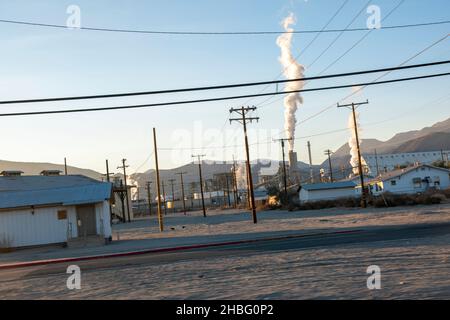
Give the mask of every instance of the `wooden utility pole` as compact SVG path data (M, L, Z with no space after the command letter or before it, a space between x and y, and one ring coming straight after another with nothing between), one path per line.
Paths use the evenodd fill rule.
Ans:
M68 175L67 165L66 156L64 159L64 165L65 175Z
M225 174L226 184L227 195L228 203L228 207L231 207L230 188L229 190L229 174L227 173Z
M167 215L167 203L166 199L165 184L163 180L162 182L162 191L163 197L164 211L164 215Z
M230 123L233 121L238 121L243 125L244 133L245 144L247 163L247 172L248 176L250 193L252 214L253 222L257 223L256 207L255 202L253 184L251 169L249 150L248 142L247 129L247 122L253 122L253 120L259 121L259 117L246 117L247 113L251 111L255 111L256 107L251 107L231 108L229 112L232 113L234 112L240 115L240 118L230 118Z
M149 209L149 214L151 217L152 213L151 198L151 185L152 181L148 181L146 182L147 198Z
M329 149L328 149L324 151L324 154L328 156L329 168L330 182L333 182L333 176L331 160L331 155L333 152Z
M312 162L311 147L310 141L308 141L307 144L309 160L310 177L310 183L314 183L314 179L313 170Z
M360 177L361 187L361 207L366 208L367 204L366 199L366 192L364 182L364 174L362 166L362 162L361 155L359 139L358 134L358 124L357 124L355 108L356 108L361 105L369 104L368 100L365 102L358 103L354 103L343 105L337 105L338 108L344 107L348 108L351 107L353 118L354 127L356 143L357 144L358 164L358 169Z
M287 185L287 175L286 168L285 153L284 149L285 145L285 141L291 141L292 139L292 137L288 138L276 139L273 141L278 141L281 143L282 153L283 174L284 192L284 200L283 202L287 203L288 198Z
M172 199L172 213L175 213L175 204L174 206L175 202L174 189L174 183L175 179L171 179L167 180L169 181L171 185Z
M238 202L238 191L237 187L236 170L236 162L233 154L233 159L232 174L233 184L234 202L234 208L237 208Z
M109 184L110 180L110 175L113 174L109 172L109 162L107 158L106 161L106 180ZM110 222L112 226L113 215L112 217L112 208L111 201L112 200L108 201L109 205L110 215ZM115 198L115 194L112 188L112 196L114 200Z
M130 208L128 190L127 181L126 168L129 167L129 166L125 164L127 160L126 159L122 159L122 166L118 166L117 169L123 169L124 180L124 184L126 199L127 208L127 212L128 222L131 222L130 213Z
M186 211L185 196L184 183L183 178L183 174L185 174L188 172L180 172L175 174L181 175L180 176L182 192L183 210L185 216L186 215Z
M203 185L203 181L202 174L201 166L202 160L201 162L201 157L205 157L207 155L192 155L193 158L197 158L199 162L198 164L199 168L200 189L201 193L202 207L203 212L203 216L206 217L206 211L204 199Z
M158 158L156 133L156 129L154 127L153 129L154 146L155 162L156 173L157 193L157 209L159 225L160 232L164 231L163 219L161 211L161 197L160 182L159 169Z
M378 150L374 149L374 153L375 157L376 165L377 176L381 175L380 174L379 169L378 158L377 151Z

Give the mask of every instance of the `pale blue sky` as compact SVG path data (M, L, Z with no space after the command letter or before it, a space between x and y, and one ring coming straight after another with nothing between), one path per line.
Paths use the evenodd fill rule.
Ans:
M276 35L228 36L176 36L110 33L78 30L65 30L5 24L0 23L1 58L0 63L0 100L149 90L255 81L272 80L280 73L279 50L275 43ZM192 147L191 136L197 137L195 147L242 144L241 126L226 123L229 108L240 106L245 100L149 109L11 118L0 118L0 133L2 144L0 160L59 162L67 156L69 164L104 171L104 159L108 158L114 168L124 156L129 160L131 173L141 165L152 151L152 127L157 127L160 147ZM81 8L82 25L88 27L190 31L238 31L281 30L280 22L291 10L298 19L295 29L321 29L344 0L252 1L51 1L8 1L0 0L0 19L6 19L58 24L66 24L68 5L75 4ZM357 99L372 102L361 109L362 137L367 138L387 139L397 132L427 126L450 116L449 77L368 88ZM326 72L331 73L392 66L397 65L450 32L450 24L422 28L374 31L352 51ZM446 0L407 0L382 24L389 25L417 23L450 19L450 2ZM127 99L1 107L5 112L76 106L86 107L197 98L260 91L252 89ZM258 132L258 139L253 132L250 143L268 140L284 127L283 103L275 97L272 103L258 110L260 122L249 126ZM348 112L333 108L327 112L298 126L295 136L300 137L346 127ZM304 104L297 114L299 121L346 96L351 90L342 90L304 94ZM331 49L312 67L306 70L306 76L316 75L363 36L365 32L345 33ZM314 163L323 161L323 149L335 149L347 141L349 133L342 132L312 138ZM328 28L344 28L367 1L351 0ZM410 62L418 63L449 59L450 55L450 38ZM334 38L337 34L322 34L298 61L306 65L310 64ZM190 161L191 150L160 151L161 167L168 168ZM243 147L222 150L215 149L193 150L207 154L207 159L230 160L233 154L243 159ZM252 158L279 158L278 144L252 146ZM450 70L447 65L423 70L396 73L387 77L407 76ZM376 74L363 77L311 83L308 87L375 79ZM295 56L315 35L298 33L294 38ZM379 0L371 3L380 6L382 19L399 1ZM300 160L306 161L306 139L295 141ZM365 27L368 14L362 13L351 27ZM248 104L257 104L266 98L251 99ZM152 164L147 162L139 170L147 170ZM374 125L367 125L391 118L395 119Z

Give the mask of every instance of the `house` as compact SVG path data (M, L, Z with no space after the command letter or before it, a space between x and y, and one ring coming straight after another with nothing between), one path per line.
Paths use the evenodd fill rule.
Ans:
M61 243L67 243L72 240L92 238L110 240L112 232L110 222L110 208L109 203L112 187L110 183L102 182L80 175L41 175L31 176L9 175L0 176L0 247L21 247Z
M376 195L386 192L401 194L410 194L421 193L430 190L436 190L450 188L450 170L425 164L419 164L413 166L388 172L366 182L366 184L371 194ZM361 192L361 188L359 184L356 189L359 195Z
M355 188L356 184L354 181L339 181L341 182L322 183L306 184L301 186L299 196L300 203L324 200L332 200L340 198L352 197L356 196L355 192Z

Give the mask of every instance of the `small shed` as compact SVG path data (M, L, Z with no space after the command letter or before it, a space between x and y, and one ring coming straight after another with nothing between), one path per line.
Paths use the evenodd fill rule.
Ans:
M324 200L332 200L340 198L352 197L356 197L355 189L356 183L353 181L339 181L341 182L324 183L306 184L302 186L299 193L299 197L300 203Z
M61 243L65 243L75 239L91 237L108 240L111 238L110 211L109 201L111 197L111 184L99 181L80 175L41 175L37 176L0 176L0 247L21 247Z

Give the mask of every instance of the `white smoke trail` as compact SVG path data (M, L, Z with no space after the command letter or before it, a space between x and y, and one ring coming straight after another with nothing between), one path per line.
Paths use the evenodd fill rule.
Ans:
M247 178L246 167L244 163L240 163L242 164L238 164L236 170L236 183L237 187L239 190L243 190L247 189Z
M295 18L292 12L282 21L283 28L285 29L286 33L281 34L277 39L276 43L281 48L281 53L279 60L282 66L284 76L288 79L303 78L304 67L296 61L291 51L292 39L294 29L289 27L291 24L295 24ZM284 99L285 113L285 129L287 133L287 138L293 138L295 135L296 115L295 114L300 104L304 101L299 93L291 93L286 95ZM304 85L304 81L297 81L295 82L287 82L284 91L301 90ZM295 140L291 140L289 143L289 150L293 150Z
M355 126L354 122L353 115L351 112L348 119L348 128L349 128L351 132L351 136L348 142L350 149L350 153L351 157L350 162L353 172L354 175L359 175L359 169L358 164L359 166L358 156L357 141L355 131ZM358 135L361 131L359 120L359 113L355 111L356 122L358 133ZM362 156L361 155L361 160L363 168L363 170L368 167L366 162ZM361 140L359 135L359 140L361 146Z

